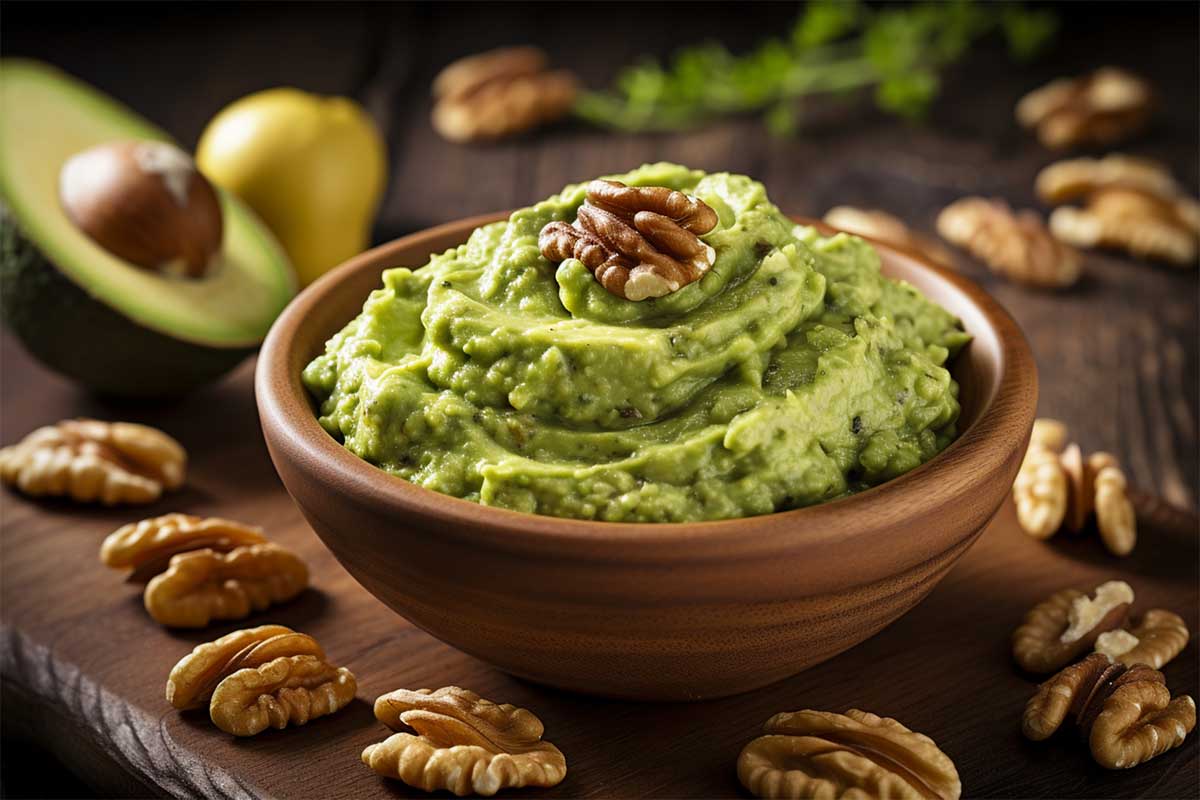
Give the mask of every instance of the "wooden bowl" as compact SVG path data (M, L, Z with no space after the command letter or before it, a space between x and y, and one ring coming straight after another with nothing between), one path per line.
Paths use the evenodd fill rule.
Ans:
M1037 399L1036 369L1030 349L1013 319L974 283L895 249L880 246L886 274L909 282L960 317L974 340L956 360L953 371L961 386L962 435L941 454L906 475L856 496L804 509L736 520L688 524L639 524L580 521L512 512L442 495L389 475L348 452L321 428L300 378L303 367L322 350L327 339L358 313L386 267L423 265L432 254L463 242L475 227L504 217L491 215L439 226L370 250L332 271L302 292L279 317L262 348L256 375L257 401L266 442L280 477L309 523L349 572L382 602L430 634L517 676L571 690L626 698L670 700L709 698L743 692L793 675L865 640L907 611L926 595L981 533L1008 494L1031 430Z

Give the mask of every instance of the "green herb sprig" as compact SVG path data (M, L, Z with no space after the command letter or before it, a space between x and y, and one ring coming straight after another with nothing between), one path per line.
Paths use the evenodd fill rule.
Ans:
M964 0L871 8L855 0L817 0L808 4L786 38L770 38L748 53L736 55L719 43L711 42L677 50L667 68L649 59L620 71L611 91L582 93L574 109L576 115L593 124L626 131L672 131L693 127L718 117L762 111L768 128L777 135L789 135L798 128L796 99L812 95L845 93L873 87L875 102L886 111L915 120L924 115L940 89L939 70L960 59L976 40L998 30L1004 34L1012 58L1025 61L1040 52L1057 31L1057 18L1050 12L1009 4L980 3Z

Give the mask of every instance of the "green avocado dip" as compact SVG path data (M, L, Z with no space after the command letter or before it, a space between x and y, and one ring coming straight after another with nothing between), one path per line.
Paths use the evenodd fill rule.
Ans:
M614 178L632 186L668 186L699 198L719 213L719 224L702 239L716 251L715 263L702 278L662 298L631 302L608 293L581 262L569 258L556 268L539 253L538 232L552 220L573 221L585 197L583 184L473 232L466 244L432 257L424 268L391 268L354 318L303 371L303 382L319 403L320 423L351 452L390 473L432 490L489 505L539 514L612 521L697 521L756 515L828 501L889 480L927 461L954 439L960 408L947 362L969 339L956 318L904 283L882 278L878 253L862 239L844 234L826 238L789 220L769 201L763 185L743 175L710 174L660 162Z

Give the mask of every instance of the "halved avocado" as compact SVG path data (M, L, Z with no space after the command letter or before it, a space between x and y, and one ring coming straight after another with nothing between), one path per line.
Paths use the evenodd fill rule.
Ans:
M66 159L99 144L121 139L170 140L165 133L110 98L48 65L26 60L0 59L0 305L5 321L35 356L52 368L101 392L131 396L177 394L222 375L250 354L295 292L295 277L289 261L266 227L234 196L219 190L224 223L222 247L212 272L201 279L176 278L140 268L111 254L78 229L65 213L58 198L59 172Z

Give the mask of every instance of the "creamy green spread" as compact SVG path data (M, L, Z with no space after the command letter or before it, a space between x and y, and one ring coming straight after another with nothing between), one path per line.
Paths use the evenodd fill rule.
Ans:
M687 521L742 517L819 503L871 487L925 463L954 439L960 407L947 362L968 340L957 319L906 284L881 277L879 256L867 242L846 234L826 237L790 221L768 199L763 185L743 175L709 174L662 162L613 177L630 185L668 186L698 197L719 213L719 225L702 239L716 250L716 261L702 279L660 299L631 302L608 293L579 261L570 258L556 268L538 252L538 232L551 220L573 221L584 198L584 183L473 232L466 244L432 257L426 267L389 269L357 315L304 370L303 382L319 403L320 424L354 454L399 477L433 490L488 505L541 514L613 521Z

